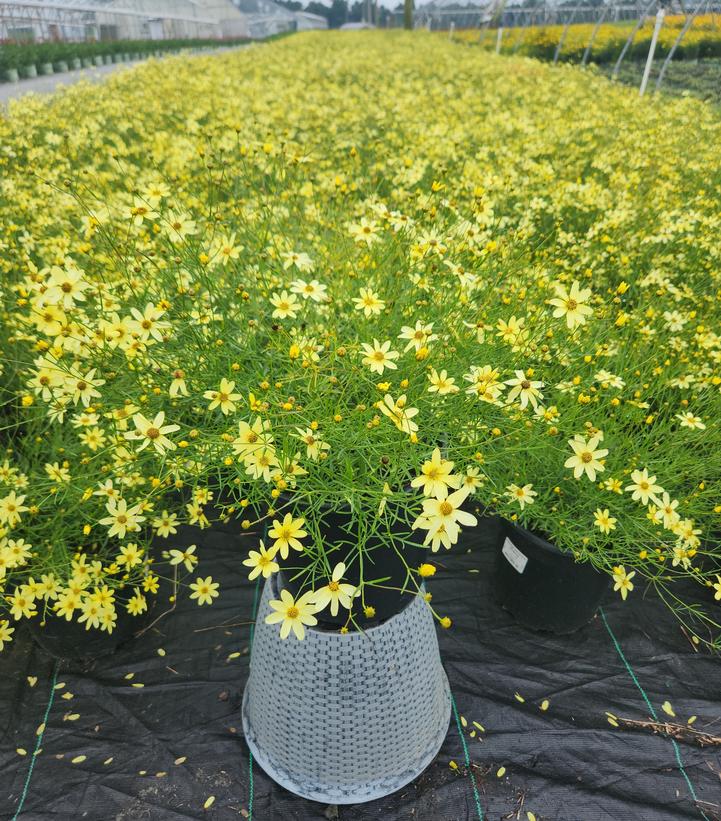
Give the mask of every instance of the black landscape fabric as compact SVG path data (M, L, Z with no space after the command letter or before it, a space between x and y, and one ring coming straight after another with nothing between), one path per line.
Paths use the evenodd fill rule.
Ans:
M354 806L328 807L298 798L276 785L255 765L250 776L248 751L242 736L240 705L249 665L249 642L255 583L248 581L241 563L258 536L235 535L228 528L200 531L187 528L175 539L176 545L197 543L203 571L221 583L221 596L212 607L200 607L183 595L174 613L111 656L89 663L59 662L54 699L43 729L55 664L22 630L0 657L0 819L14 819L22 800L21 821L109 821L253 818L257 821L352 819L356 821L461 821L482 818L548 821L672 821L721 817L721 660L695 649L663 606L638 586L626 603L609 591L600 615L575 635L556 637L522 630L493 600L491 570L499 536L485 520L464 543L432 557L442 566L430 586L438 611L453 618L452 630L439 630L441 652L460 716L471 765L467 766L461 737L453 720L438 758L414 783L383 800ZM648 698L665 730L650 723L650 711L630 671ZM479 802L475 799L470 772L475 775ZM40 749L28 778L38 737ZM708 736L690 736L687 726Z

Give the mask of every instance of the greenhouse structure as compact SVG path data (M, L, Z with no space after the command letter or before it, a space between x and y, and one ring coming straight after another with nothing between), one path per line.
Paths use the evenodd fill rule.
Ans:
M286 31L324 27L320 18L314 22L306 13L300 19L292 12L268 0L133 0L1 0L0 5L0 42L24 42L144 39L218 38L223 39L244 37L261 38Z

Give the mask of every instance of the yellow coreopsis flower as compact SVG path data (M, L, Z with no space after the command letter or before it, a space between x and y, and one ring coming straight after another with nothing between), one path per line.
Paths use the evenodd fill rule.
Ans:
M457 393L461 390L455 383L454 377L449 377L445 368L438 373L435 368L431 368L427 376L430 383L431 383L427 389L428 393L437 393L441 396Z
M214 599L219 595L218 591L219 583L213 581L211 575L204 579L200 577L193 583L189 585L192 591L189 598L197 600L198 605L212 604Z
M635 588L631 580L635 575L635 571L627 573L623 565L620 565L613 568L614 591L619 591L624 602L629 592L630 592Z
M16 495L15 491L11 491L8 495L0 499L0 525L6 525L11 528L18 524L21 520L21 514L26 512L30 509L23 504L27 496L21 495Z
M360 288L360 297L351 299L355 305L355 309L363 312L366 318L370 318L381 313L385 307L385 303L371 288Z
M140 530L140 523L145 521L145 517L140 514L142 505L138 504L128 508L126 499L115 500L110 498L106 504L106 509L109 515L99 520L99 524L108 526L108 537L118 536L118 538L123 539L127 532L135 532Z
M289 547L297 551L302 551L304 547L300 540L304 538L308 535L306 531L302 529L305 522L303 518L294 519L291 513L286 513L282 522L276 519L273 520L273 524L268 533L269 538L275 539L271 548L280 553L282 559L287 559L289 552Z
M250 550L248 558L243 561L243 565L251 568L248 578L251 580L262 574L264 578L268 578L274 573L279 571L280 567L274 560L278 548L274 545L267 549L261 539L259 546L259 551Z
M608 454L608 449L597 449L601 439L600 433L587 440L580 435L567 442L575 453L565 461L564 466L574 470L574 478L579 479L585 474L590 481L595 482L597 473L606 470L601 460Z
M602 509L598 508L594 513L594 525L597 526L602 533L608 534L616 528L617 519L610 515L609 509Z
M280 600L272 600L268 603L274 612L267 615L264 621L268 624L274 624L281 623L280 634L281 639L288 638L291 628L298 640L303 640L305 636L305 626L315 626L318 622L313 614L317 611L317 607L313 599L314 595L313 591L309 591L296 600L295 600L288 590L280 590Z
M11 627L9 621L3 618L0 622L0 651L3 650L5 643L12 641L12 635L16 628Z
M390 350L391 342L388 340L381 344L377 339L374 339L372 347L369 343L361 343L362 351L365 355L362 360L363 364L368 366L372 372L382 375L385 369L397 370L397 366L393 360L397 359L401 355L396 351Z
M475 516L461 508L469 493L465 486L443 499L428 499L423 502L423 512L412 525L413 530L420 528L428 531L424 539L424 545L430 544L432 551L436 553L441 543L448 549L457 542L460 531L460 525L474 526L478 523Z
M557 318L565 317L568 328L572 330L577 326L585 324L587 318L593 313L593 309L586 304L591 296L591 289L582 289L577 281L573 281L570 292L560 283L555 286L557 297L549 300L550 304L554 306L553 316Z
M151 444L157 453L163 455L166 450L172 450L177 447L166 435L179 430L180 426L176 424L164 425L165 413L161 410L151 421L138 412L132 417L136 430L124 433L124 438L133 441L139 441L138 452L142 451Z
M643 505L647 505L650 498L657 506L659 503L658 494L663 493L664 489L659 485L655 484L656 480L656 476L649 476L647 468L633 471L631 475L632 483L625 487L625 491L632 491L632 499L635 501L640 501Z
M536 411L538 407L538 400L543 398L543 395L539 389L545 386L542 381L533 381L527 378L522 370L515 370L515 378L505 381L505 385L512 386L507 396L507 400L509 404L513 402L518 398L522 409L526 408L529 402Z
M280 294L276 293L272 294L270 301L274 308L272 315L273 318L284 319L288 318L295 319L301 307L295 294L290 294L284 289Z
M463 477L451 474L455 463L443 459L438 447L433 452L430 460L425 461L421 467L421 474L411 481L411 487L421 487L425 496L433 496L439 499L445 499L448 495L448 488L459 489Z
M526 505L532 504L538 494L533 488L533 484L529 483L522 486L512 483L506 489L506 495L513 501L518 502L522 511Z
M183 550L177 549L173 549L169 550L170 561L169 562L171 566L183 564L188 572L191 572L198 563L198 557L194 554L197 547L194 543Z
M401 395L396 402L390 394L386 394L383 400L376 405L380 411L390 419L401 432L411 435L418 431L418 425L412 420L419 412L418 408L411 407L407 407L407 398L405 394Z
M352 605L352 600L359 590L353 585L341 582L346 570L345 563L341 562L334 567L328 584L316 590L312 596L318 613L330 604L330 611L332 616L337 616L340 604L349 611Z
M208 409L212 411L218 407L224 415L236 411L236 403L242 398L242 394L234 393L235 386L235 382L222 377L218 390L208 390L203 393L204 398L211 400Z

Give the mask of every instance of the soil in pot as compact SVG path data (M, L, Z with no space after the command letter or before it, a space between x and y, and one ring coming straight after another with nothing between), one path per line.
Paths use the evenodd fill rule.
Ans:
M123 604L117 603L117 622L112 634L93 628L88 630L74 618L71 622L48 612L44 618L45 626L41 626L42 619L38 616L28 621L27 624L33 639L38 646L52 657L59 659L84 660L99 658L112 654L117 648L131 640L148 622L153 604L150 599L149 611L138 616L133 616L127 612Z
M379 586L366 586L362 603L360 596L355 597L352 612L357 624L364 628L378 625L402 610L415 594L401 591L406 585L407 571L403 560L393 548L385 543L377 535L366 539L363 551L363 577L368 580L385 579ZM347 566L343 582L358 586L361 575L361 564L359 558L359 544L358 523L354 522L349 509L329 510L324 514L322 530L331 570L341 561ZM313 562L313 553L291 551L287 562L288 568L281 571L282 584L295 597L307 590L312 577L307 572L297 577L298 571L311 569ZM408 566L414 568L427 559L427 551L421 547L422 540L419 536L417 541L401 545L399 538L395 543ZM320 626L329 629L338 629L348 621L348 611L340 606L337 616L333 616L328 607L316 615ZM327 583L327 577L324 573L313 581L317 588ZM367 616L363 608L372 607L374 612ZM411 592L415 588L407 586Z
M536 631L548 631L558 634L567 634L577 631L592 619L611 581L610 575L596 570L591 564L576 562L572 555L562 552L543 537L510 522L505 522L504 539L496 557L494 572L494 593L499 603L523 626Z

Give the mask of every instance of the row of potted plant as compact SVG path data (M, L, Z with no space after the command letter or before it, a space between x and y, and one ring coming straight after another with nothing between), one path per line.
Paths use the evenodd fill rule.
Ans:
M689 164L681 181L672 163L675 129L647 141L651 172L640 166L633 134L628 177L595 142L612 114L626 124L632 103L610 86L593 96L563 74L569 110L600 105L597 130L573 142L553 123L534 129L558 93L558 74L537 66L519 96L498 77L482 113L455 64L458 51L431 36L379 36L378 40L291 38L251 57L230 55L196 64L177 59L174 73L158 77L153 65L115 83L113 101L88 88L71 92L93 112L68 133L54 107L0 125L12 150L4 153L1 359L0 564L0 645L27 624L46 645L69 624L74 652L87 653L86 635L117 638L169 593L207 606L224 593L213 574L213 550L177 541L181 524L204 530L214 522L250 538L237 566L264 586L242 722L257 759L280 781L316 799L361 800L418 773L441 744L451 705L432 623L452 630L454 613L437 609L429 580L454 560L452 551L481 531L499 533L494 589L504 605L527 625L565 632L588 620L607 585L622 599L656 592L702 642L718 644L720 471L712 458L721 437L721 348L713 198L698 195L692 219L683 209L710 163ZM393 732L409 733L401 757L363 788L353 778L350 748L323 788L312 793L300 772L287 773L295 741L342 739L353 713L375 732L379 705L359 685L364 679L393 696L381 710ZM499 69L472 53L464 70L480 77ZM378 77L349 94L349 77L378 65ZM703 149L707 114L696 110L697 150ZM564 149L555 171L547 128ZM41 181L25 172L40 157L47 159ZM277 710L265 709L271 681ZM407 89L409 64L421 80ZM505 129L509 145L492 138Z
M238 38L222 40L206 38L194 39L97 41L79 42L15 43L0 44L0 81L17 81L21 76L25 78L88 67L140 59L144 57L197 49L218 47L218 45L235 45L246 41Z

